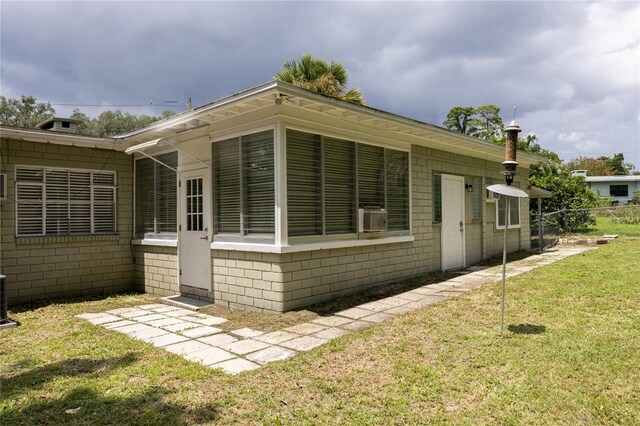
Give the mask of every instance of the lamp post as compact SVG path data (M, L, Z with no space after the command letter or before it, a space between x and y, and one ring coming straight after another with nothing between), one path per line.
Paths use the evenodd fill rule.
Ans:
M507 240L507 233L509 224L510 202L511 197L523 198L528 197L527 193L511 186L515 177L518 164L516 160L518 134L521 130L518 124L514 120L506 127L506 145L505 160L502 164L505 169L500 173L504 176L506 185L492 185L487 188L488 190L499 194L505 198L506 202L504 218L503 251L502 279L501 288L500 328L500 333L503 334L504 324L505 288L506 274ZM499 217L495 219L499 221Z

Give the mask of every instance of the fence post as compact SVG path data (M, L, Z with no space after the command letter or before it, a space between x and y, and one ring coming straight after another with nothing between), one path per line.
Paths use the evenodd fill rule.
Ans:
M539 212L538 229L538 241L539 247L538 247L540 251L543 251L545 246L544 241L544 219L542 213L543 212Z

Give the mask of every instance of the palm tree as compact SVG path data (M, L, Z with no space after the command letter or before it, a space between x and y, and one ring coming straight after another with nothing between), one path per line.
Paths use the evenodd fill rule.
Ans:
M365 99L358 88L347 90L346 85L348 81L348 74L344 65L338 62L333 61L329 64L325 59L318 58L305 54L298 60L289 61L284 63L282 71L275 75L275 79L281 81L292 84L323 95L336 98L361 105L365 105Z

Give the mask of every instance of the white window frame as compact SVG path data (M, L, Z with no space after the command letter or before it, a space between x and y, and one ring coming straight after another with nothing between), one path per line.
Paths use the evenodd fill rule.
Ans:
M14 204L15 206L15 236L20 238L25 237L48 237L71 236L94 235L115 235L118 233L117 214L118 209L117 200L117 176L116 171L73 168L49 167L34 166L28 165L16 165L15 169L14 190L16 200ZM90 181L88 188L90 191L90 199L88 203L84 202L75 204L88 204L90 209L90 233L82 233L47 234L46 229L47 218L46 213L47 198L46 193L46 175L48 171L54 171L90 173ZM19 206L21 201L18 197L18 188L23 185L38 186L42 186L42 197L40 201L42 214L42 233L18 234L19 210ZM113 232L95 232L95 217L94 188L107 188L113 190L113 209L114 215L113 220L114 228ZM21 169L42 170L43 174L42 181L25 181L23 182L18 180L18 171ZM113 176L113 185L106 185L94 184L94 174L109 174ZM69 205L74 204L73 200L67 199Z
M521 207L520 198L515 197L511 197L510 203L514 203L514 199L518 204L518 225L512 225L511 209L507 210L508 225L508 229L517 229L521 228L522 217L521 212ZM495 203L495 230L504 230L506 225L499 225L499 211L500 199L497 199Z

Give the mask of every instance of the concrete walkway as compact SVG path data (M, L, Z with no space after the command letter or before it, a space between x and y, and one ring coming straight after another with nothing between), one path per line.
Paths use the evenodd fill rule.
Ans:
M422 286L409 291L347 309L334 314L269 333L247 328L238 329L227 333L215 326L224 323L226 319L162 304L152 304L116 309L101 313L88 313L76 316L95 324L127 335L211 368L218 368L232 375L254 369L273 361L285 360L294 356L299 352L307 351L322 345L333 339L354 331L364 329L407 312L459 296L468 290L501 280L501 266L491 267L471 267L461 272L459 276L444 282ZM584 247L559 247L507 264L507 276L511 277L591 249Z

